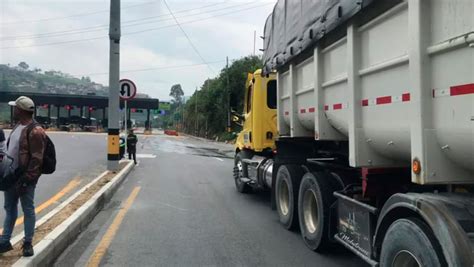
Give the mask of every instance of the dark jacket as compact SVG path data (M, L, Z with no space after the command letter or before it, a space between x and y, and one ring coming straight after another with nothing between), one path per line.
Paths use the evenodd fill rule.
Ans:
M131 150L136 150L136 146L138 142L138 139L136 135L134 134L129 134L127 137L127 150L133 151Z
M36 184L42 172L41 168L43 163L43 158L46 142L46 135L44 129L38 125L33 128L30 133L27 139L27 134L29 126L25 127L22 131L20 136L19 153L19 169L21 174L20 179L22 182L26 182L30 184Z
M0 129L0 143L5 141L5 135L3 129Z

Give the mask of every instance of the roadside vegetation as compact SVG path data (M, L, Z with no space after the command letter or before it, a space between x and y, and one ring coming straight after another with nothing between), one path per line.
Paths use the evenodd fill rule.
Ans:
M235 139L236 133L241 130L239 126L232 124L230 131L227 131L229 108L240 113L243 111L244 93L244 88L248 73L252 73L256 70L261 67L261 58L257 56L248 56L231 62L228 68L223 68L216 78L206 80L200 87L189 99L184 99L184 94L179 84L173 86L170 91L170 96L173 98L169 115L163 118L163 123L165 128L173 128L189 134L212 139L227 140Z

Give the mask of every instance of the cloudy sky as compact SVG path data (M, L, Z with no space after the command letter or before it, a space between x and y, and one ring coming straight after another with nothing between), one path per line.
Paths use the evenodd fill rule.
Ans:
M254 30L258 36L263 34L264 23L276 0L166 0L171 10L197 50L196 52L176 23L162 0L131 0L122 2L121 77L135 80L139 91L167 101L171 85L178 83L182 85L186 95L191 95L196 86L200 86L205 79L216 76L225 65L225 58L236 59L253 53ZM90 76L91 80L108 85L108 19L109 0L57 0L53 1L23 0L0 0L0 64L9 64L16 65L23 60L31 66L47 70L55 69L78 77ZM261 39L257 37L257 50L262 47Z

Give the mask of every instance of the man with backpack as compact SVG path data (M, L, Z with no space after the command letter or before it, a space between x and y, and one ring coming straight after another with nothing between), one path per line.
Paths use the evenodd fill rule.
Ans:
M35 188L39 178L43 172L43 161L46 147L50 141L46 135L42 127L33 120L33 116L35 108L34 102L28 97L21 96L15 101L9 102L9 105L14 107L14 117L17 123L10 134L7 143L7 154L13 159L14 175L14 183L8 187L4 189L4 206L6 213L3 228L3 232L0 238L0 253L4 253L13 249L10 240L18 214L18 201L20 200L24 216L24 227L25 235L23 245L23 256L28 257L34 254L32 243L35 227L35 211L34 202Z

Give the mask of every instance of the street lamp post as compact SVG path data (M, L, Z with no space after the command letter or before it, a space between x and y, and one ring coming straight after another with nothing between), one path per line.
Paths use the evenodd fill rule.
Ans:
M120 62L120 39L121 35L120 22L120 0L111 0L110 5L110 18L109 37L110 41L109 70L109 88L108 111L108 162L107 166L109 171L117 171L119 166L119 111L119 96Z
M195 136L198 136L198 106L197 108L198 100L198 91L196 86L195 95Z

